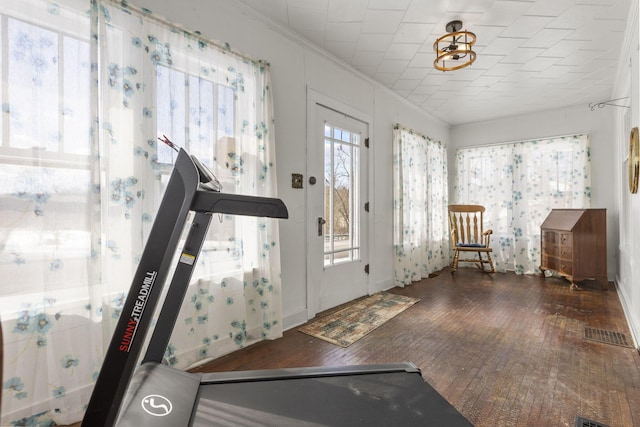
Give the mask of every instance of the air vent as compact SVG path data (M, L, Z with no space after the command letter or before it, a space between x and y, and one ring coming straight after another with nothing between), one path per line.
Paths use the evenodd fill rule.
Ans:
M607 425L591 420L585 418L579 417L577 417L575 421L574 427L608 427Z
M588 327L585 327L584 332L584 339L609 344L630 348L634 348L630 343L625 334L619 332Z

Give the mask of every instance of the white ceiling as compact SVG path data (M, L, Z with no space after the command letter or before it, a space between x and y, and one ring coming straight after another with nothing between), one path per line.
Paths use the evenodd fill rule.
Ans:
M256 11L299 35L397 93L430 114L452 125L575 105L608 100L612 91L631 0L239 0ZM453 20L462 20L465 29L477 35L475 63L466 68L449 72L434 70L433 42L446 32L446 24Z

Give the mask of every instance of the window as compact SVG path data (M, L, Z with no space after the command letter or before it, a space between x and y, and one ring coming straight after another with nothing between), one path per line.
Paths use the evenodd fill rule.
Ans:
M0 18L1 53L0 57L2 78L5 83L1 90L3 113L1 122L0 167L0 206L5 220L0 226L2 253L0 260L0 276L5 277L20 277L20 279L3 283L3 295L17 295L41 290L43 280L50 289L68 290L87 283L79 275L48 274L60 270L63 265L77 271L90 255L90 221L87 213L91 186L90 161L91 148L90 127L90 66L88 41L63 29L28 22L20 18L2 14ZM28 261L31 268L19 269L20 265Z
M481 204L487 209L484 216L485 228L493 230L492 244L497 271L513 270L519 273L537 273L540 253L540 225L552 208L587 208L590 203L590 160L588 135L571 136L461 149L456 152L456 180L453 198L458 203Z
M324 264L326 266L359 259L360 255L360 231L358 227L359 222L358 218L359 194L358 182L360 147L361 138L359 134L325 123L324 137L325 141L325 152L324 202L325 216L327 223L325 227Z

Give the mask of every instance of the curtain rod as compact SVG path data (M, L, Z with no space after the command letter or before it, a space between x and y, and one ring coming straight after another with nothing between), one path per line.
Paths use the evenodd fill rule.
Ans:
M404 126L398 123L397 123L392 127L395 129L399 129L404 130L423 138L423 139L427 139L441 145L443 145L441 141L437 141L423 134L423 133L413 129Z
M153 11L147 8L142 8L132 5L125 0L103 0L103 2L118 8L122 11L126 13L134 12L157 23L167 26L174 30L176 30L208 45L212 46L225 53L231 54L240 58L262 66L269 67L270 65L268 61L260 59L256 59L244 54L241 52L232 48L228 43L221 44L221 42L211 40L205 37L198 31L194 31L188 30L180 24L173 23L163 16L155 14Z
M458 150L464 149L481 148L503 145L508 145L528 142L547 139L553 139L569 137L573 137L583 135L590 136L589 132L578 132L578 133L540 137L521 140L483 144L477 145L473 145L455 148Z

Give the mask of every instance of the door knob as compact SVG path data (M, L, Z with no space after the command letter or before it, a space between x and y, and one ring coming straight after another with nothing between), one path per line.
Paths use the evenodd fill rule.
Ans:
M323 226L326 222L326 220L324 218L320 217L318 217L318 236L322 236L323 234Z

